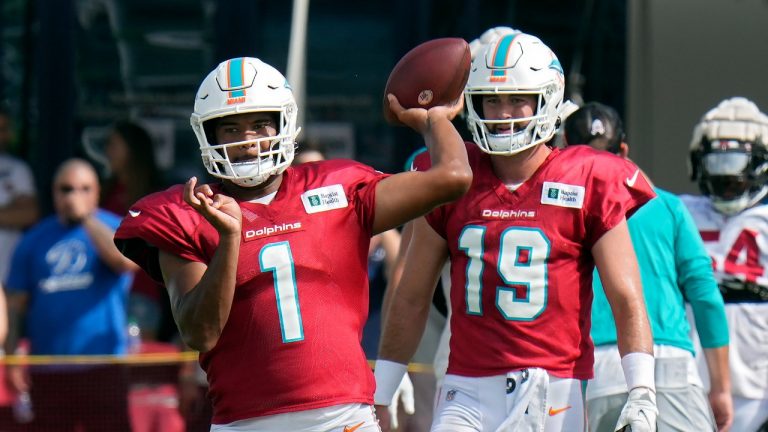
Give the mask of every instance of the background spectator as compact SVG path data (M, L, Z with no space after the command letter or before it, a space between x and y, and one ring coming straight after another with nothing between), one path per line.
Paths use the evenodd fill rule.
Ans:
M104 184L101 195L101 207L122 217L126 216L130 206L144 196L163 188L162 176L156 162L153 139L146 129L137 123L126 120L119 120L112 126L102 155L93 155L95 159L106 161ZM142 340L170 342L176 340L177 332L170 310L168 297L164 288L149 277L143 270L139 269L136 273L130 290L128 318L140 326Z
M159 189L162 185L161 176L156 163L153 141L149 133L139 124L126 120L122 120L115 123L112 127L104 150L108 174L104 182L101 198L101 207L114 213L122 216L126 214L130 205L142 197Z
M27 163L9 154L10 147L14 137L12 121L9 112L4 108L0 107L0 245L0 281L4 281L7 276L12 252L21 234L21 230L33 224L39 216L34 180L32 173Z
M44 219L25 234L14 253L7 286L10 324L6 350L14 353L21 328L25 328L32 355L77 355L122 354L126 353L126 303L131 276L136 266L120 254L113 242L113 232L120 220L117 216L98 208L99 186L97 174L88 162L77 158L63 162L55 174L53 186L55 214ZM125 370L120 366L110 365L89 366L46 365L29 367L28 372L18 367L8 367L9 380L16 391L29 391L35 408L35 418L31 425L33 430L84 431L127 431L131 429L127 414Z
M36 190L33 176L29 166L26 162L11 155L10 150L15 138L14 127L10 114L4 107L0 107L0 284L4 281L8 273L10 266L11 255L20 237L23 230L33 224L39 218L39 209L36 197ZM6 380L1 378L5 375L5 366L0 364L0 424L9 424L13 422L11 415L11 406L15 397L14 391L6 386ZM0 342L4 343L7 329L7 316L2 319L4 325ZM3 300L1 307L5 316L5 295L4 291L0 293Z

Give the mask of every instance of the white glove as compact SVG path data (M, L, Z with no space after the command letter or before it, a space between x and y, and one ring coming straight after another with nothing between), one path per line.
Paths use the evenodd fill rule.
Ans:
M500 37L512 33L518 33L520 32L510 27L503 26L499 26L487 30L478 38L474 39L470 44L471 57L474 58L478 51L481 46L488 44L493 42Z
M629 393L628 399L621 412L615 431L622 431L627 430L633 432L656 432L657 428L656 421L658 415L658 411L656 403L656 395L652 390L646 387L637 387L632 389Z
M413 415L415 412L414 389L408 374L406 373L400 383L394 395L392 402L388 405L388 409L390 416L392 429L398 429L398 408L400 399L402 399L404 412L409 415Z

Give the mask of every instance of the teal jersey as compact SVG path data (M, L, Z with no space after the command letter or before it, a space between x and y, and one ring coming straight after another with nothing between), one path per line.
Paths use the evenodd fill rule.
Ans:
M694 352L693 345L689 335L690 327L683 302L689 302L694 313L701 343L704 348L712 348L727 345L729 339L723 300L713 275L712 265L694 221L681 200L671 193L656 188L657 197L640 208L628 221L628 225L640 270L644 294L655 344L673 346ZM617 339L614 319L597 272L595 272L593 283L595 297L592 310L592 326L591 335L596 346L616 343Z

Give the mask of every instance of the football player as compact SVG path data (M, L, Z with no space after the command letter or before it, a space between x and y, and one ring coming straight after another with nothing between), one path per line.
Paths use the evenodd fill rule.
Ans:
M589 333L592 270L597 263L616 316L622 360L631 392L616 429L631 425L633 432L655 430L654 362L651 335L644 306L638 271L625 218L655 195L634 164L584 146L562 151L548 146L558 127L564 88L564 74L555 54L535 36L513 32L496 39L475 56L465 92L468 125L475 140L466 146L474 176L472 187L465 196L414 221L403 274L388 310L376 370L376 405L387 405L419 341L435 284L446 257L451 262L451 333L448 370L439 395L432 431L585 431L586 423L582 386L592 375L593 349ZM425 154L414 162L418 169L428 169L429 161ZM383 429L387 431L386 410L377 408Z
M372 403L374 379L359 341L368 310L367 260L370 237L397 226L467 192L472 177L462 139L451 122L463 104L422 109L403 109L392 95L388 103L399 120L422 134L436 164L428 171L386 175L350 160L334 160L291 166L298 129L296 123L297 107L290 87L280 72L256 58L234 58L221 63L204 79L198 91L191 120L207 171L222 182L199 185L194 176L186 183L137 201L115 235L121 250L167 286L179 331L187 344L200 352L200 363L207 375L214 410L212 431L313 431L317 430L378 431Z
M768 116L762 113L754 103L742 97L734 97L723 101L705 114L694 129L690 152L691 179L697 183L703 196L681 196L692 215L707 248L724 300L730 335L729 359L731 371L734 418L732 431L755 431L768 417L768 283L766 268L768 261L768 207L760 203L768 191ZM706 376L706 368L700 363L700 371Z
M627 223L640 266L642 284L653 335L656 372L656 392L659 411L658 431L699 431L728 430L733 418L728 363L728 336L723 301L714 278L709 258L691 216L677 196L655 187L657 198L642 207ZM600 280L596 275L593 281L595 295L592 311L592 338L595 344L595 378L589 382L586 392L590 432L612 431L627 397L627 390L619 361L614 320ZM614 108L592 101L579 109L563 123L567 145L588 145L599 150L605 150L626 159L629 151L620 117ZM690 304L700 331L700 338L710 375L715 378L707 396L697 370L685 305Z

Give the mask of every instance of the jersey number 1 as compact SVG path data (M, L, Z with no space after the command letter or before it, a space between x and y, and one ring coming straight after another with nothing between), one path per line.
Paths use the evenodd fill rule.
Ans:
M304 339L304 334L295 275L295 268L289 243L287 241L268 244L262 248L259 254L259 263L261 272L271 271L273 275L277 307L283 343L300 341Z
M495 287L496 307L505 319L515 321L531 321L542 313L546 307L548 291L547 282L547 264L550 253L550 243L541 230L533 228L511 227L502 232L500 239L496 270L506 286ZM467 315L483 315L482 300L484 262L483 259L486 228L481 226L466 226L459 238L459 249L465 252L468 258L465 288Z

